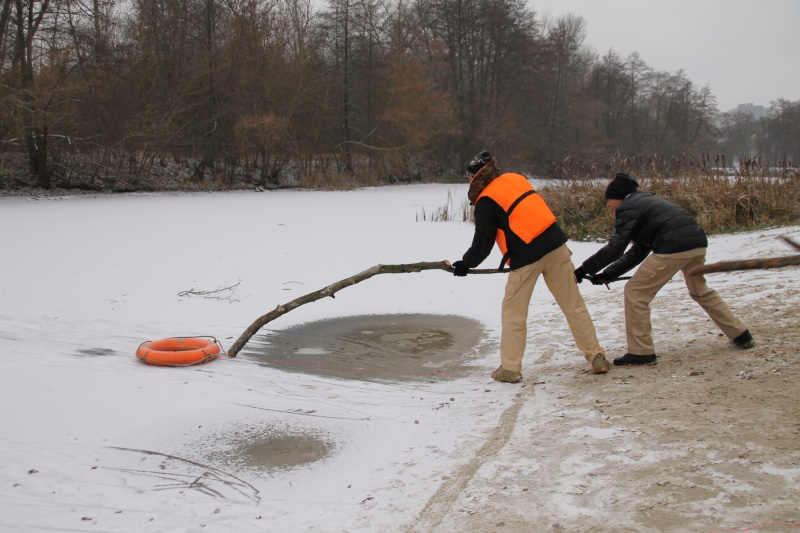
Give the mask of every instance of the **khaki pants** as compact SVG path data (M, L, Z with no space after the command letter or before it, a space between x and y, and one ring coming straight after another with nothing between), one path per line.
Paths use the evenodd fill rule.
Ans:
M648 256L625 286L624 293L626 330L628 353L639 355L650 355L655 353L650 315L650 304L657 293L679 270L683 272L687 288L691 297L700 305L719 328L728 338L732 339L743 333L747 328L732 312L716 291L707 286L704 276L689 276L688 272L705 263L705 248L699 248L691 251L675 254L652 254Z
M584 353L586 360L590 362L598 355L605 355L605 351L598 342L594 326L574 277L574 268L571 258L572 253L565 244L548 254L538 261L509 273L502 305L502 327L500 353L502 367L511 371L521 371L521 363L526 346L528 310L533 290L540 274L544 277L545 283L561 309L567 321L578 349Z

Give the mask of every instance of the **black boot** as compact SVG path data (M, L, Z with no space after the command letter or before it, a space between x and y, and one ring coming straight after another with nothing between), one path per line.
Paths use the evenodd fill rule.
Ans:
M754 346L754 341L752 336L749 331L750 330L745 330L744 332L732 340L732 343L738 347L744 349L748 349Z
M627 353L623 356L618 358L613 359L613 364L617 366L628 365L639 365L652 364L656 362L656 354L648 355L638 355Z

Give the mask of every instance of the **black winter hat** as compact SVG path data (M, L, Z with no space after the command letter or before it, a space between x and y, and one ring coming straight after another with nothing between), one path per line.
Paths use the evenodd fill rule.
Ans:
M475 174L489 162L491 161L492 157L491 153L487 149L478 154L468 163L467 168L467 173L471 176Z
M605 198L608 199L623 200L628 195L636 191L638 187L638 183L635 179L624 173L618 173L608 186L605 193Z

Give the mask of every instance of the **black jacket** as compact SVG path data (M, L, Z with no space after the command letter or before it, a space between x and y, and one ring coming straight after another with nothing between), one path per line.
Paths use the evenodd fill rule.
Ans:
M604 247L584 262L582 266L587 273L594 274L608 265L604 273L613 278L619 277L643 261L650 252L662 254L672 254L707 247L708 243L706 234L693 217L684 209L669 201L646 192L638 191L627 196L616 210L615 233ZM634 244L625 254L629 241Z
M511 261L510 266L511 270L515 270L538 261L544 256L567 242L567 236L555 221L530 243L525 243L508 231L509 225L508 217L504 209L489 196L483 196L475 203L475 232L471 246L465 254L462 259L469 268L475 268L488 257L495 243L497 229L503 229L506 233L506 240Z

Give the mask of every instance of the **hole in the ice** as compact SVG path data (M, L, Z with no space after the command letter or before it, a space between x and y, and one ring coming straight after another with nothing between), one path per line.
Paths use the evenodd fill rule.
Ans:
M328 457L335 452L338 446L334 437L322 430L282 427L278 425L269 424L258 426L240 426L233 429L222 429L211 435L206 435L191 446L199 451L200 461L215 464L224 469L263 471L285 470L312 464Z
M483 325L474 319L452 315L413 314L351 316L306 323L282 330L275 330L251 340L242 355L294 372L370 381L426 380L458 377L486 370L477 367L472 363L476 358L488 354L494 349Z

